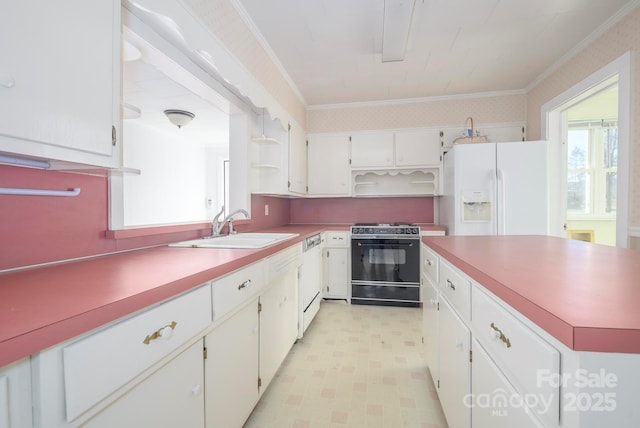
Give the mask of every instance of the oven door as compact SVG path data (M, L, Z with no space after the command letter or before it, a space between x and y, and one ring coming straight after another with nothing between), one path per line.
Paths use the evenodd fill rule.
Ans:
M351 254L352 268L352 282L381 282L395 284L419 284L420 278L420 250L419 239L387 238L352 238Z

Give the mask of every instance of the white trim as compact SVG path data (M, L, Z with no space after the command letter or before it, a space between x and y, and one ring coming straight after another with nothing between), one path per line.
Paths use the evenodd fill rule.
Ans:
M364 129L340 131L316 132L305 134L308 136L338 136L369 135L379 133L390 133L408 131L422 131L437 130L446 132L451 131L463 130L465 128L464 124L449 124L447 125L440 125L413 127L393 128ZM497 128L505 128L516 127L520 128L526 125L524 121L520 122L481 123L478 123L475 128L484 128L488 129Z
M606 20L584 39L577 44L570 50L533 80L526 88L527 93L534 89L538 85L571 59L583 50L594 41L605 33L632 11L640 5L640 0L632 0L626 4L613 15Z
M640 237L640 227L629 227L628 230L628 235L631 237Z
M425 97L400 99L370 101L332 104L307 105L307 111L318 110L325 110L351 108L371 107L378 106L385 106L403 104L424 103L455 100L466 99L494 97L520 95L525 95L526 91L523 89L511 90L486 92L463 94Z
M228 0L236 10L242 19L254 36L258 42L265 51L278 70L282 75L298 98L301 103L306 107L307 103L303 95L269 44L249 14L239 0Z
M631 86L631 51L627 52L604 66L583 80L579 82L541 106L541 137L552 142L556 140L550 137L549 121L554 122L554 130L557 126L556 120L558 115L553 113L567 108L574 103L577 97L585 97L593 87L604 82L613 76L618 75L618 91L619 95L618 106L618 137L619 141L618 154L618 188L616 226L616 246L628 247L629 202L632 194L630 177L631 141L633 122L631 115L631 102L630 98ZM564 216L557 204L562 195L556 195L556 198L552 197L550 206L556 209L550 213L551 224L560 224ZM556 169L560 168L559 159L554 157L554 151L549 149L550 165L556 165ZM552 178L550 182L563 179L557 176ZM626 197L620 197L626 189ZM560 169L555 173L560 174Z

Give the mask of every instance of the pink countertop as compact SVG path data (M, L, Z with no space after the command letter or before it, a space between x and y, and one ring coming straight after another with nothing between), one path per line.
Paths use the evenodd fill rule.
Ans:
M298 233L299 236L267 248L254 250L159 247L103 256L85 260L0 274L0 367L66 340L169 298L270 255L323 230L349 230L346 225L289 225L264 231Z
M640 353L640 252L554 237L538 236L503 236L499 237L477 236L422 237L423 242L465 273L571 349L578 351L616 352L621 353Z

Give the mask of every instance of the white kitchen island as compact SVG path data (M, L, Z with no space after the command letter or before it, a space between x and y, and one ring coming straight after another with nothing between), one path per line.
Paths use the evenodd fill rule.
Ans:
M450 427L636 427L640 422L640 410L637 399L640 388L640 288L636 286L640 273L640 253L633 251L544 236L451 236L423 238L424 316L424 334L430 370Z

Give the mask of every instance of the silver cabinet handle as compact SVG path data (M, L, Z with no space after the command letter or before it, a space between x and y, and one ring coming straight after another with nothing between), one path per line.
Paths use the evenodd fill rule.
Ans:
M429 259L425 259L425 264L428 266L432 266L432 261Z
M447 286L452 290L455 291L456 289L455 285L448 279L446 281Z
M250 279L245 281L239 285L238 286L238 290L241 290L251 285L251 281Z

